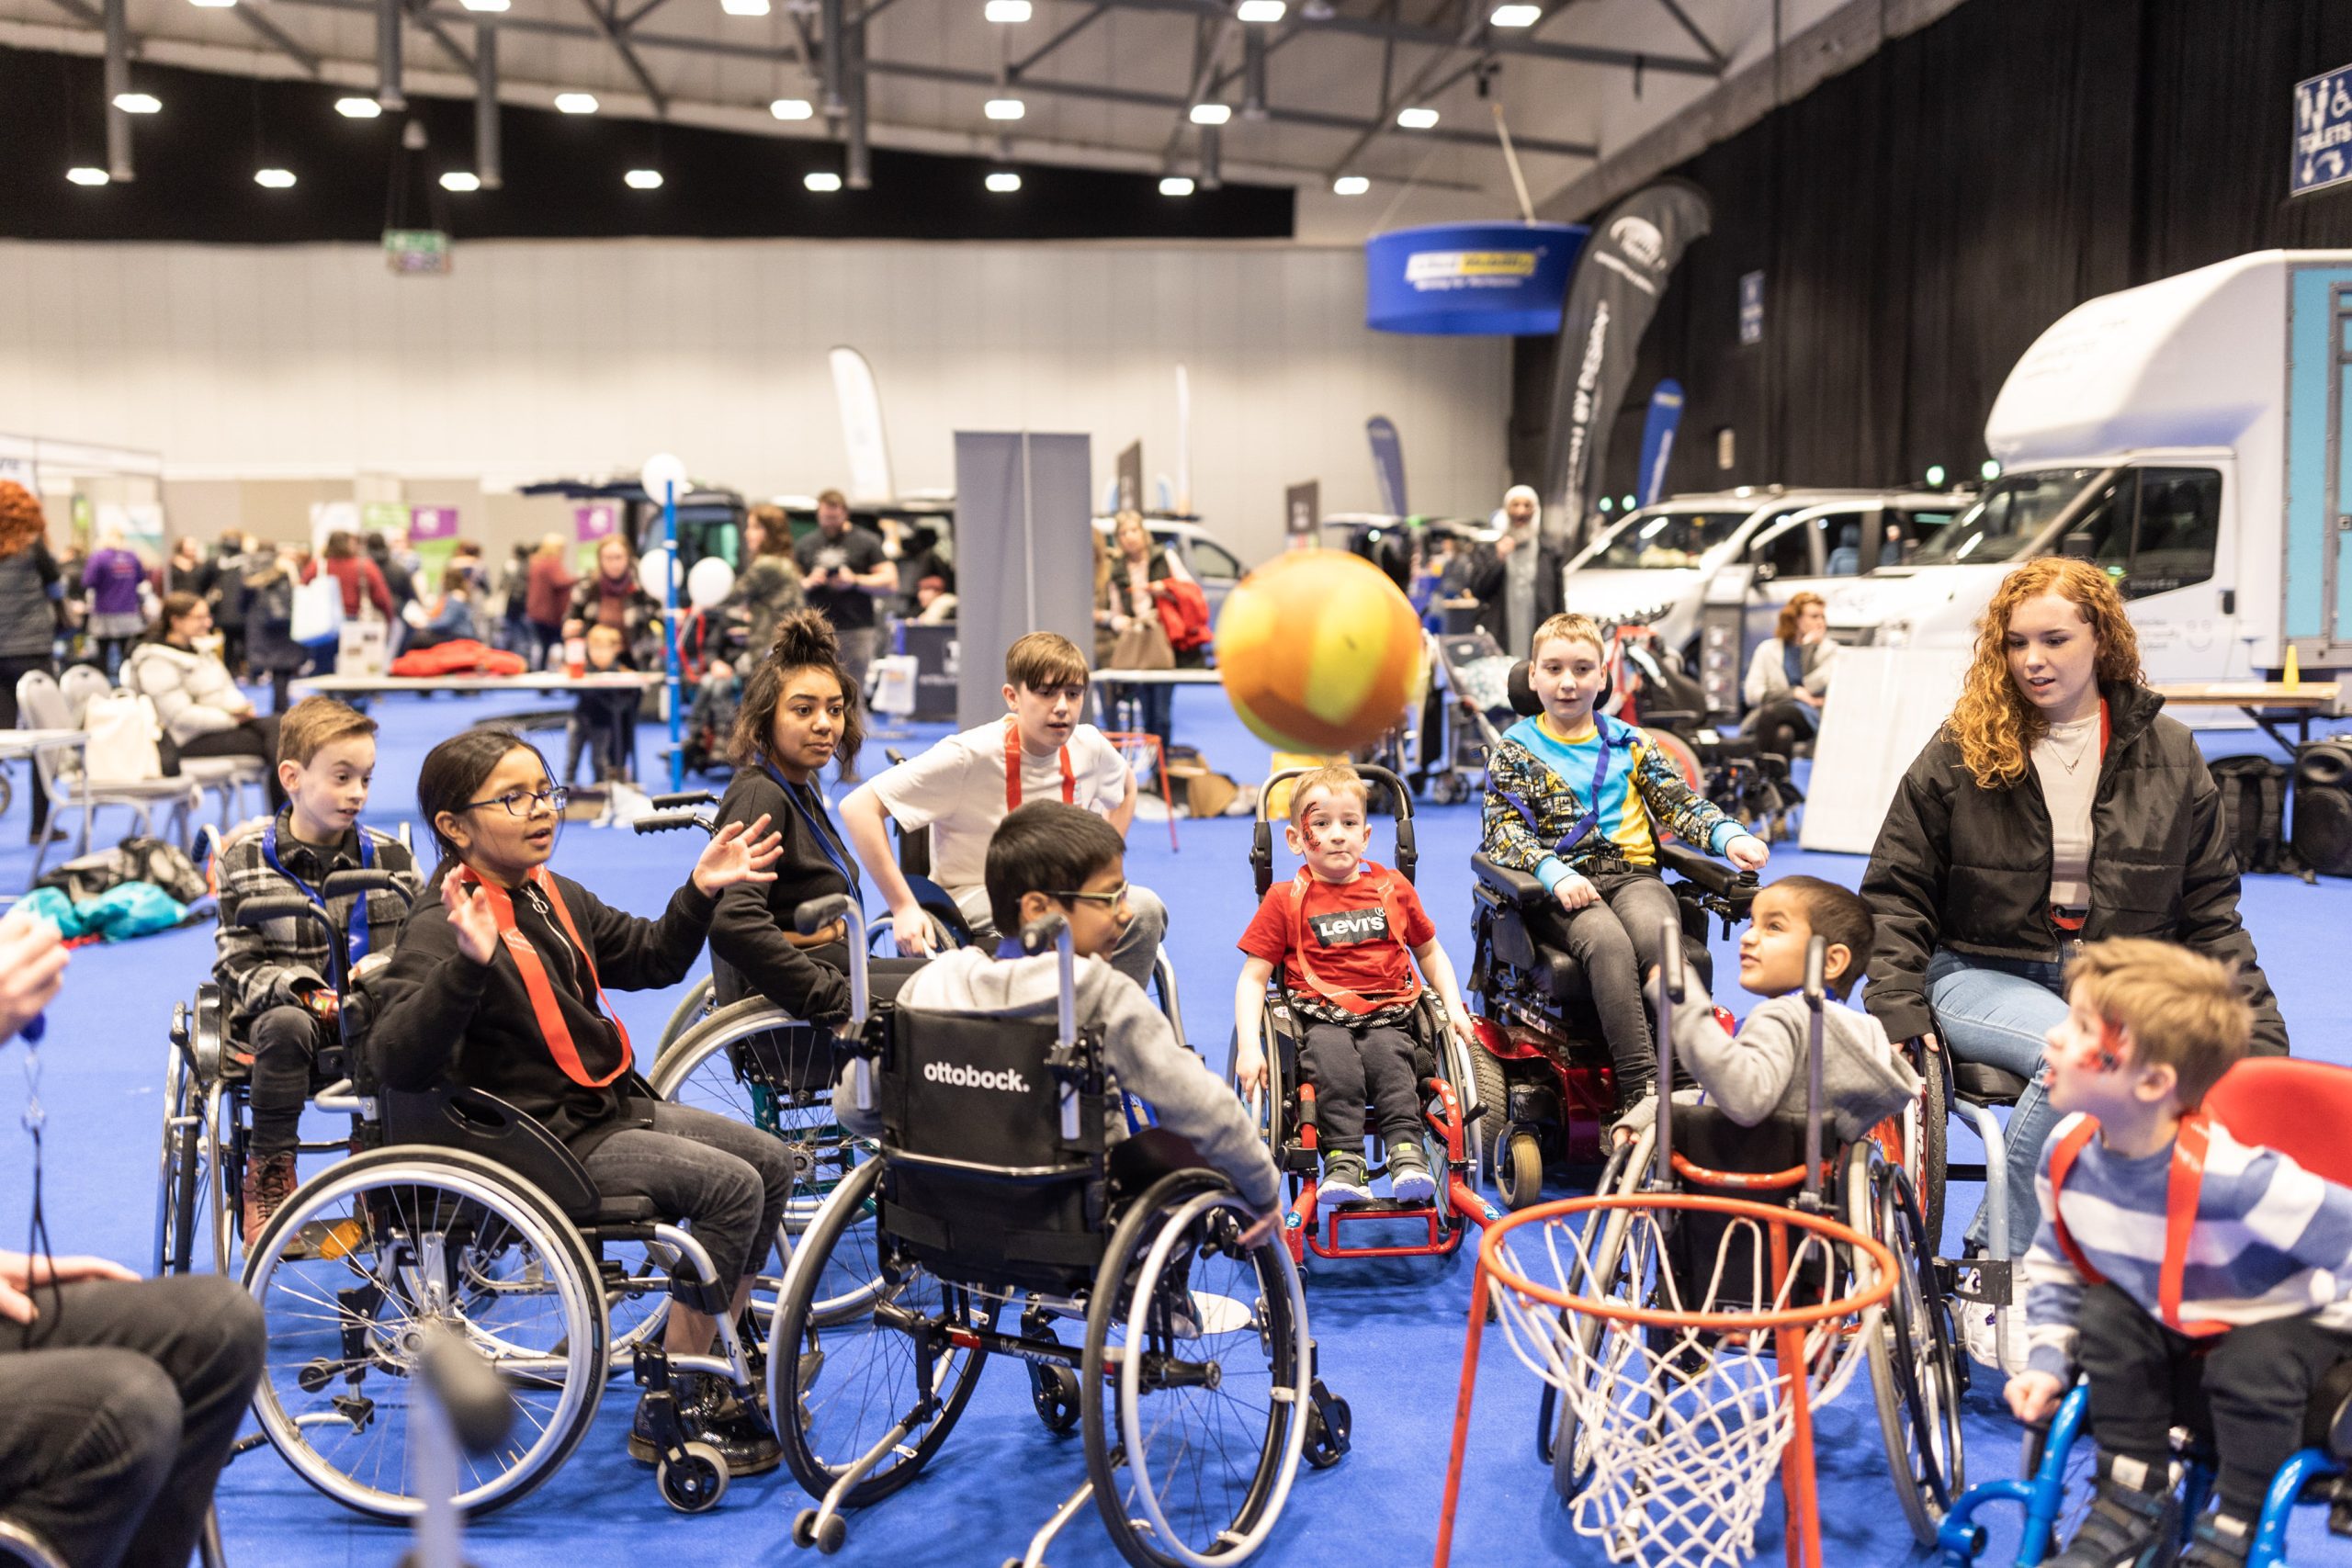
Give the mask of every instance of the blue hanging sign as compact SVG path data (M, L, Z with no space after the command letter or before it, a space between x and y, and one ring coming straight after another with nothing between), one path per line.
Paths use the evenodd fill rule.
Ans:
M1637 499L1642 506L1651 505L1664 492L1664 480L1686 400L1679 383L1670 378L1662 380L1653 392L1645 423Z
M1584 225L1498 222L1430 225L1375 236L1366 243L1367 325L1377 331L1442 335L1528 335L1557 333L1568 280L1590 231Z
M2352 66L2299 83L2295 88L2290 159L2290 196L2304 194L2352 179Z

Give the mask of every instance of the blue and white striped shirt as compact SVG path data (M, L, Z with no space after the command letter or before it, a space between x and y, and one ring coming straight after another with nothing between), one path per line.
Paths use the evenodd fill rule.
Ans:
M2276 1150L2241 1144L2217 1122L2211 1124L2205 1168L2183 1271L2180 1318L2243 1325L2313 1314L2328 1326L2352 1331L2352 1190L2324 1179ZM2159 1316L2158 1282L2165 1247L2173 1145L2138 1159L2117 1156L2096 1135L2084 1144L2065 1181L2061 1206L2070 1236L2092 1267L2149 1313ZM2069 1380L2075 1366L2079 1304L2086 1285L2057 1242L2051 1192L2050 1155L2081 1117L2063 1119L2045 1145L2036 1186L2043 1219L2023 1263L2030 1367Z

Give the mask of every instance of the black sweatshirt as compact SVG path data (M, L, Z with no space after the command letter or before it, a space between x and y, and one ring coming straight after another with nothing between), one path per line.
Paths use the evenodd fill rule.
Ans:
M409 919L390 964L374 985L382 1005L369 1039L378 1071L387 1088L421 1092L444 1077L493 1093L544 1122L581 1157L614 1131L650 1122L648 1092L632 1071L600 1089L577 1084L560 1067L539 1028L520 969L503 949L483 965L461 953L436 884ZM715 906L690 880L677 889L658 923L612 909L578 883L559 874L554 880L607 991L660 988L685 979L704 943ZM595 990L565 933L533 886L513 895L516 928L538 953L585 1072L599 1078L621 1060L616 1027L595 1009Z
M809 786L793 786L800 809L766 769L754 765L738 769L719 806L718 821L750 823L764 813L782 840L774 882L739 884L722 891L709 935L718 1005L726 1006L757 992L797 1019L829 1025L846 1020L851 1000L843 973L786 939L800 903L839 893L857 899L860 891L841 867L856 868L855 861L825 814L822 798ZM828 847L842 863L827 857Z

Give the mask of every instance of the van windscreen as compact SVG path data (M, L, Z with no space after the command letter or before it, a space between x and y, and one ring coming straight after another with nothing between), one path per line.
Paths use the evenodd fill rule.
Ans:
M1727 539L1751 513L1742 510L1705 513L1678 511L1637 513L1626 519L1605 546L1585 563L1589 568L1621 570L1696 568L1704 552Z
M2026 547L2098 477L2100 470L2085 468L2016 471L2001 477L1961 516L1939 531L1913 559L1916 565L1996 563L2012 559Z

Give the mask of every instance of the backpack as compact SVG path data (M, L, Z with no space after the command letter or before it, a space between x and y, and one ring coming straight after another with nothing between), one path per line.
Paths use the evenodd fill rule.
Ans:
M2295 771L2292 844L2298 870L2304 874L2352 875L2352 745L2332 740L2313 743L2300 751Z
M2273 874L2301 869L2285 842L2288 767L2260 755L2241 755L2213 760L2208 767L2220 792L2224 831L2242 874Z

